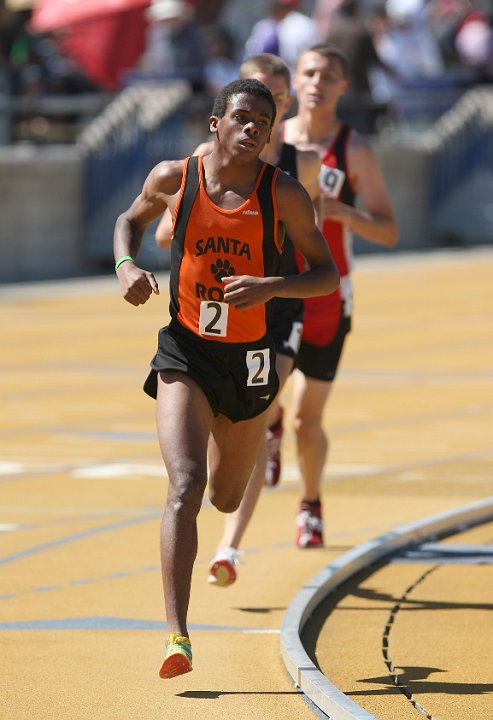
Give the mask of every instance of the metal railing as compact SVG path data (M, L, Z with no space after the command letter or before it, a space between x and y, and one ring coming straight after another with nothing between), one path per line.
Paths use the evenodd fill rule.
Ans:
M432 176L430 187L432 205L438 206L446 200L458 186L473 173L481 169L493 167L493 89L485 86L467 92L454 107L442 116L428 132L422 134L418 141L420 147L433 153Z
M112 239L115 220L130 204L139 191L145 178L155 164L163 160L184 157L184 125L186 117L186 103L191 95L191 88L186 82L172 81L164 84L146 84L129 86L83 131L76 144L82 154L84 166L84 254L95 261L109 261L113 258ZM158 256L158 249L151 237L151 228L144 237L140 258L155 260ZM161 259L166 257L161 250Z
M15 142L73 143L85 126L101 113L113 97L106 93L83 93L71 95L52 95L14 96L0 91L0 144L5 146Z

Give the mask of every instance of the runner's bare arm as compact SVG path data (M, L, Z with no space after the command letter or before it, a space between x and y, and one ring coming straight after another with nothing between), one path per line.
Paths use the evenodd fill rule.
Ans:
M324 217L340 222L362 237L372 242L388 247L395 246L398 236L398 230L390 199L386 189L383 176L375 154L368 141L353 130L351 137L348 154L348 163L350 171L350 179L355 191L361 198L364 209L355 208L340 202L328 196L322 198Z
M183 161L169 161L158 164L151 172L145 182L141 192L128 209L118 217L115 225L113 245L115 260L127 256L134 257L134 261L127 260L119 266L116 272L119 279L123 297L131 304L137 306L145 303L153 292L158 295L159 291L158 285L153 273L143 270L136 265L135 260L139 252L144 232L149 223L161 214L168 205L172 204L174 196L178 193L180 187Z

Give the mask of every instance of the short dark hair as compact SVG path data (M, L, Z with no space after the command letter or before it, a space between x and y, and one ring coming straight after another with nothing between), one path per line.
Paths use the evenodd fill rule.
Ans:
M275 120L276 114L276 105L270 90L262 83L255 79L247 78L249 79L239 79L229 83L220 90L215 99L212 110L212 115L221 118L225 115L227 106L233 96L242 94L246 94L263 98L270 104L272 111L271 128Z
M283 59L271 53L265 53L251 56L245 60L240 67L239 78L248 78L255 73L260 73L269 74L282 77L286 82L289 91L291 88L291 75L289 67Z
M338 60L341 66L343 77L347 80L349 72L349 65L347 57L339 47L331 43L319 43L308 48L300 54L300 58L310 52L316 53L324 57L328 58L332 57Z

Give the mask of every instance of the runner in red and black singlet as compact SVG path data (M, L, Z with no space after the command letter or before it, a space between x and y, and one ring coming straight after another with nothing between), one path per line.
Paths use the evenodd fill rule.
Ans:
M323 529L320 498L321 483L328 451L328 440L322 424L325 406L340 361L345 339L350 328L352 309L351 271L352 267L352 233L386 247L394 246L397 239L397 228L391 204L377 160L369 142L358 133L344 125L337 117L338 100L348 89L348 63L341 51L333 45L321 44L308 49L299 58L295 79L295 88L298 100L298 114L285 122L285 138L298 146L317 150L321 159L320 190L323 213L323 233L332 252L341 276L340 289L327 297L306 299L305 304L304 330L293 376L293 412L302 482L302 500L297 518L296 543L299 547L315 547L323 545ZM364 209L355 206L355 195L360 197Z
M352 306L350 279L352 264L352 234L348 228L339 222L324 217L322 231L328 243L341 276L345 281L344 287L340 286L339 291L319 298L306 298L305 303L305 322L302 341L318 346L326 345L333 340L337 333L342 317L350 317ZM321 192L330 194L339 201L354 207L356 195L350 181L346 157L346 150L351 131L347 125L342 125L327 153L323 156L320 174L320 184Z

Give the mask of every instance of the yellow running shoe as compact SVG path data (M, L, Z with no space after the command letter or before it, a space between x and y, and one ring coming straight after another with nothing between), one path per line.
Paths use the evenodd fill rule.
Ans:
M178 633L171 633L168 637L167 642L165 659L162 664L159 673L160 678L165 679L172 678L191 671L192 669L192 655L191 644L189 638L182 636Z

